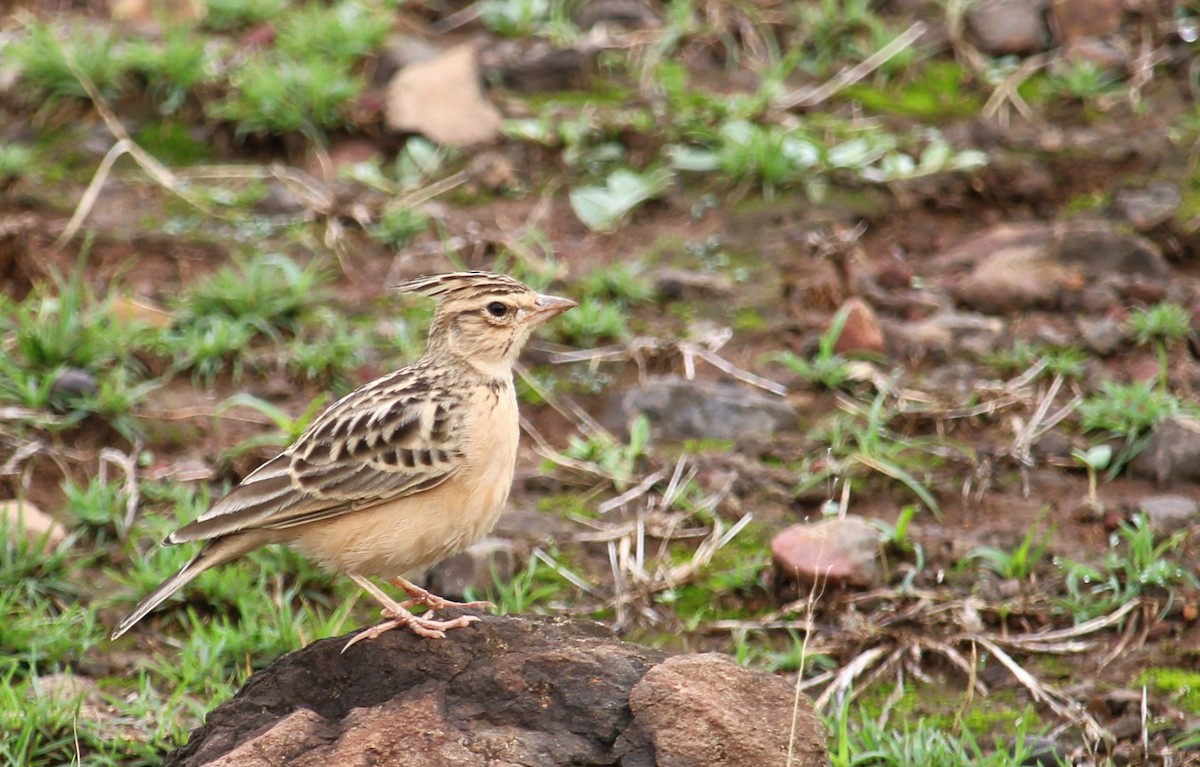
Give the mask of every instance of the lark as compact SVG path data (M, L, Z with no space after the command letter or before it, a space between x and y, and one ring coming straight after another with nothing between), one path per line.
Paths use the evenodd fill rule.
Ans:
M573 300L540 294L505 275L474 271L427 276L403 283L396 290L434 298L437 302L424 355L417 362L362 386L327 408L291 446L259 467L197 519L170 534L164 544L204 542L194 558L144 598L111 634L114 640L202 572L268 544L287 544L331 571L346 574L383 606L384 621L357 634L345 647L402 626L423 637L437 638L480 619L472 614L439 621L431 612L451 606L486 608L487 602L450 602L414 584L406 578L468 547L491 530L508 499L520 435L512 366L535 327L576 305ZM408 596L402 603L391 598L369 578L385 577ZM428 610L418 615L408 609L420 605Z

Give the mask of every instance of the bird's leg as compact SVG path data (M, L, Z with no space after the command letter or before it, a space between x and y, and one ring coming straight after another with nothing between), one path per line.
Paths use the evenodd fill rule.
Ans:
M381 604L386 621L363 630L349 640L343 649L343 653L359 641L374 639L386 632L395 628L406 626L417 635L428 638L444 638L446 630L461 628L479 620L477 616L461 616L448 620L437 620L413 614L402 604L395 601L368 579L357 573L348 573L349 577Z
M493 603L486 601L458 602L446 599L414 584L402 577L396 577L391 579L392 584L406 592L409 597L407 601L403 603L405 607L416 605L422 605L432 610L450 607L458 607L472 609L484 609L494 607Z

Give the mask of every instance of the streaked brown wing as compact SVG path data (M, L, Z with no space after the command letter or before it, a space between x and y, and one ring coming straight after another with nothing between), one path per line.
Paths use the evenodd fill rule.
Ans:
M447 401L447 392L418 385L421 379L403 381L391 376L345 397L320 416L295 444L248 475L243 482L202 515L167 538L170 543L208 539L247 529L282 529L339 515L431 489L450 479L458 471L461 456L455 443L455 407Z

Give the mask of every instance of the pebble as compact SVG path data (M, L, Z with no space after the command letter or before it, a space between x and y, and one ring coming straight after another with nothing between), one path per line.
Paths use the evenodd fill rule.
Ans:
M1137 507L1137 511L1144 514L1151 529L1159 536L1168 536L1200 520L1200 502L1186 496L1171 494L1148 496L1141 500Z
M1046 0L985 0L972 8L966 18L968 28L972 34L978 47L986 53L995 56L1032 54L1046 49L1050 40L1050 35L1045 20Z
M1132 461L1131 468L1134 473L1150 477L1161 484L1176 482L1200 482L1200 419L1184 416L1176 416L1162 422L1155 428L1142 452Z
M696 439L761 440L781 431L794 429L798 418L792 405L782 397L739 385L671 377L649 378L643 385L624 392L619 401L619 422L627 426L638 414L644 414L650 421L654 438L675 441Z
M810 583L824 581L831 585L846 584L861 587L867 587L877 583L880 577L880 531L866 519L855 515L849 515L843 518L833 518L816 522L790 525L771 540L771 550L777 571L785 578Z
M872 354L883 354L885 346L884 334L877 315L873 307L860 297L854 296L847 299L837 311L846 313L845 323L834 345L834 351L839 354L867 353Z
M9 499L0 501L0 515L3 519L4 529L10 534L18 529L28 542L35 544L42 542L51 547L56 546L66 538L67 531L61 524L27 500Z

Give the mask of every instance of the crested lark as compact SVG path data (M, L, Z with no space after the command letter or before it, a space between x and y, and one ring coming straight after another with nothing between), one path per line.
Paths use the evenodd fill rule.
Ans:
M266 544L285 543L333 571L345 573L383 605L386 621L361 632L346 646L402 625L425 637L443 637L446 630L470 625L475 615L440 621L408 610L418 604L433 610L455 604L423 590L402 577L462 551L492 529L511 488L519 433L512 368L533 328L575 305L571 300L540 294L506 276L482 272L461 272L419 278L400 285L397 290L436 298L437 304L424 356L413 364L363 386L327 408L294 444L256 470L205 513L167 537L165 544L204 541L199 553L178 572L145 597L111 635L118 638L155 607L202 572ZM409 598L398 604L368 579L368 575L389 577Z

